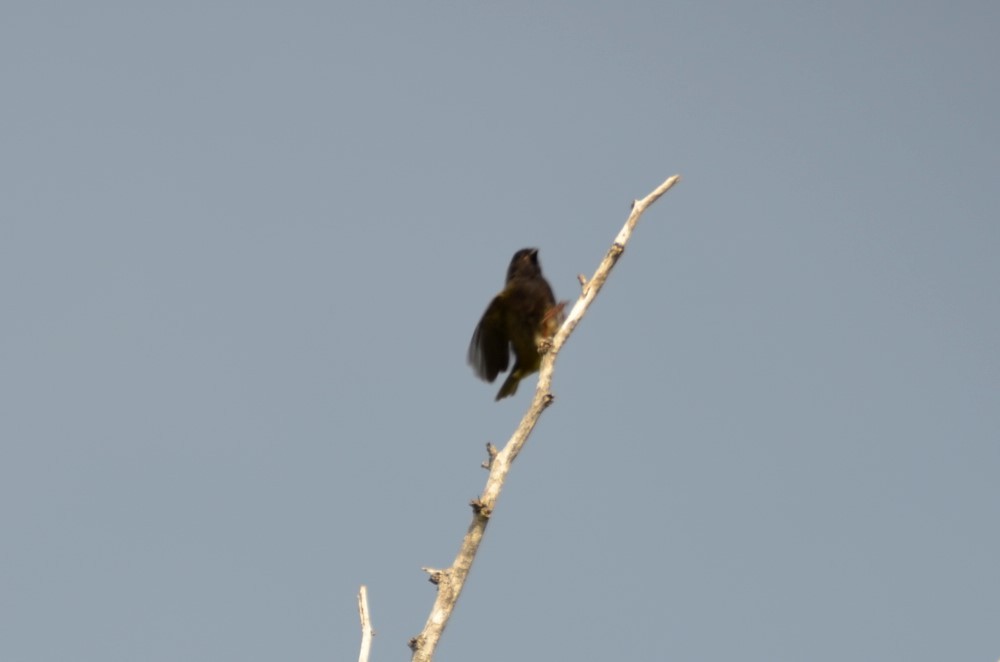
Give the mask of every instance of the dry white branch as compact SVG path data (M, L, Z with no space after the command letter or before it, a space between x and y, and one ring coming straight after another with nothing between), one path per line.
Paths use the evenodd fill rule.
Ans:
M362 634L362 639L359 657L359 662L368 662L370 653L372 640L375 633L371 624L370 615L367 598L367 590L365 585L361 585L358 597L358 605Z
M629 217L592 277L588 280L579 276L583 291L552 340L551 346L543 357L535 394L527 412L514 433L502 450L489 449L489 476L483 493L471 502L474 516L451 568L431 572L431 581L438 585L438 593L430 614L422 632L411 640L412 662L431 662L436 647L458 599L511 465L523 447L541 415L553 400L550 390L555 361L559 352L604 284L623 251L639 218L643 212L679 180L679 175L673 175L643 199L634 201Z

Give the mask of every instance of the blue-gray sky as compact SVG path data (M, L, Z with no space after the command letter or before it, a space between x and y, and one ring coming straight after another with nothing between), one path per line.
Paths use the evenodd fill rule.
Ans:
M502 404L463 362L469 337L516 248L535 245L559 298L576 297L576 273L591 273L627 215L629 203L675 172L685 179L648 211L605 290L560 356L553 388L557 398L514 468L437 660L995 660L1000 658L1000 187L1000 7L992 2L258 3L115 3L7 2L0 12L0 303L0 659L15 661L348 660L358 655L357 587L368 583L377 633L373 660L408 659L407 639L421 629L435 594L419 567L450 564L483 481L484 442L505 442L526 406L535 379Z

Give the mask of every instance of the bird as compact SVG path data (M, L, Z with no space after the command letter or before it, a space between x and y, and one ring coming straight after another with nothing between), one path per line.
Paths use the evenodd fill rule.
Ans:
M523 248L514 254L508 266L504 288L491 301L474 331L468 350L468 361L479 378L492 383L500 373L507 370L512 350L515 358L513 367L496 396L497 401L515 394L520 380L538 370L541 362L539 346L554 335L562 321L562 312L565 302L557 304L551 287L542 274L537 248Z

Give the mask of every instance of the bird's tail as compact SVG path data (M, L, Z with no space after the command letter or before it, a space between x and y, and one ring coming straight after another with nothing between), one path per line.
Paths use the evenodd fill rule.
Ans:
M517 390L521 377L518 370L514 369L510 373L498 392L495 399L497 401L515 394Z

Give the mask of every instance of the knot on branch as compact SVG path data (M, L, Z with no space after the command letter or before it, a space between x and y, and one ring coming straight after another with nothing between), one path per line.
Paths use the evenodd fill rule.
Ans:
M482 498L478 497L469 502L475 514L487 520L492 514L492 508L480 499Z
M435 585L440 585L447 577L449 573L449 570L443 570L425 567L421 569L428 574L428 581Z
M423 647L425 640L425 636L421 634L410 639L408 643L409 648L415 653L416 652Z
M546 408L552 404L555 398L551 393L546 393L543 397L542 404L541 402L543 408Z

